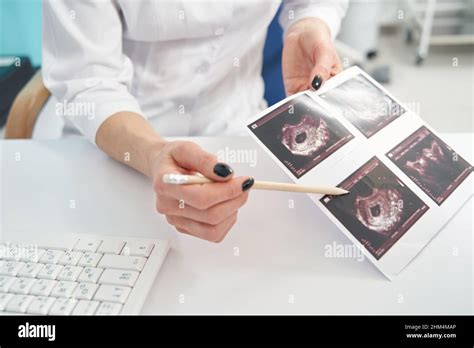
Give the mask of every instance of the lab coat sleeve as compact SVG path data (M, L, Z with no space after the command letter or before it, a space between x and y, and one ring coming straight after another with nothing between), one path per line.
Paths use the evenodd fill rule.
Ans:
M331 33L332 39L335 39L339 31L342 19L345 15L348 7L348 0L285 0L282 10L279 17L279 21L285 32L293 24L300 19L309 17L321 19L323 21L328 25Z
M44 0L43 5L43 61L42 74L45 85L64 107L55 109L63 111L56 116L67 117L94 145L97 132L100 126L109 116L121 111L130 111L142 115L138 101L129 93L133 75L133 65L130 59L122 53L122 25L119 9L114 0L96 1L86 0L82 1L72 0Z

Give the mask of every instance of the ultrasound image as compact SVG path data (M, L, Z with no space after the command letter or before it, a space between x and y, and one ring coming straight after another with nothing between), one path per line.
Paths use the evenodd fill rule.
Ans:
M279 107L269 114L256 121L248 127L262 142L291 172L298 179L353 138L352 134L338 121L332 118L312 99L308 96L303 94Z
M358 75L349 80L321 95L322 98L333 108L346 118L360 131L368 138L372 136L394 120L402 115L405 111L402 107L366 78L362 75Z
M341 196L323 196L320 201L374 257L378 260L406 233L429 208L426 204L407 187L377 158L373 158L352 174L338 186L351 192L347 195Z
M387 236L397 223L399 223L403 212L401 202L403 202L400 192L394 189L382 189L374 188L371 194L366 197L357 197L354 203L354 209L356 218L367 228L382 235Z
M472 166L466 161L458 155L446 144L423 126L387 154L387 156L429 196L440 206L448 197L472 171Z
M330 137L329 131L326 123L321 119L314 118L308 115L303 115L298 123L293 125L285 123L282 128L280 137L283 144L293 155L310 156L318 151L327 144Z

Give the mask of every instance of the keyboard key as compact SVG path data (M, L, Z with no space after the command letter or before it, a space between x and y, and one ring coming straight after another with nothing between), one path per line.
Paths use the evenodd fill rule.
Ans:
M9 312L25 313L29 305L33 300L36 297L29 295L14 295L13 297L8 303L5 308L6 311Z
M48 250L48 249L55 250L68 251L73 250L74 247L77 243L79 238L69 235L65 235L60 238L49 239L45 241L42 239L37 244L40 248Z
M52 279L52 280L56 279L59 273L60 273L64 266L51 264L46 264L48 265L44 265L44 266L38 274L37 276L38 278L47 279Z
M36 262L39 260L38 253L42 251L36 247L36 245L9 244L8 244L0 248L0 258L4 260L21 261L29 261Z
M74 309L75 310L71 313L74 315L93 315L96 311L100 304L100 302L96 301L92 301L80 300Z
M80 283L75 292L73 296L73 298L85 300L91 300L93 297L99 286L99 285L91 283Z
M59 281L56 286L51 293L51 296L56 297L64 297L68 298L73 296L72 295L74 291L78 284L79 283L67 281Z
M17 278L9 276L0 276L0 293L4 292L8 292L11 286Z
M0 311L4 311L6 306L11 299L12 299L14 295L9 293L0 293Z
M143 257L118 255L105 254L102 258L99 264L99 267L116 269L131 270L141 271L145 264L147 259Z
M76 265L83 255L83 253L82 252L74 251L66 251L63 256L59 259L58 264L65 265Z
M98 315L116 315L120 313L122 306L122 305L118 303L102 302L99 306L99 307L96 313Z
M120 254L120 253L125 245L125 242L118 240L111 239L107 239L102 242L102 243L98 249L97 252L105 254Z
M49 296L51 292L58 282L54 280L40 279L39 279L33 286L30 290L30 294L33 295L45 296Z
M60 259L65 253L64 251L60 250L46 250L46 251L42 256L40 259L40 262L43 263L53 264L57 264Z
M138 256L149 257L154 247L154 244L149 242L138 242L134 241L136 242L127 242L125 246L122 251L121 255L132 256Z
M51 315L70 315L74 308L77 303L77 300L73 299L62 298L58 298L54 303L49 313Z
M76 281L78 277L84 269L82 267L74 266L65 266L59 274L58 273L57 279L60 280L72 281Z
M78 264L79 266L92 267L96 267L102 257L102 254L94 253L84 253L82 257L79 261Z
M26 262L37 263L46 251L45 249L40 249L35 246L31 246L33 247L26 248L22 253L20 257L20 260Z
M124 303L126 300L131 290L131 287L125 287L109 285L101 285L98 290L93 299L100 301L104 301Z
M133 271L122 270L106 269L103 273L99 280L99 284L104 284L119 285L130 286L130 287L134 285L139 275L139 272Z
M78 279L78 281L82 282L97 283L98 280L103 271L103 269L101 268L85 267Z
M74 248L75 251L78 251L95 253L102 242L102 240L95 239L81 238L77 243Z
M38 262L41 252L45 251L41 249L38 249L36 245L26 244L9 244L5 245L3 249L1 247L0 249L3 260L25 261Z
M30 290L36 281L36 279L32 278L16 278L15 282L11 285L9 292L19 294L28 294Z
M30 304L27 310L27 313L32 314L46 315L56 299L52 297L39 296L34 298L32 302Z
M1 264L0 271L0 275L12 276L16 276L18 272L25 264L26 263L15 261L5 261L2 266Z
M43 264L31 262L28 262L20 269L17 275L17 276L22 277L35 278L43 267Z
M20 259L20 254L21 250L19 246L15 244L8 244L1 247L2 255L2 259L6 261L19 261Z

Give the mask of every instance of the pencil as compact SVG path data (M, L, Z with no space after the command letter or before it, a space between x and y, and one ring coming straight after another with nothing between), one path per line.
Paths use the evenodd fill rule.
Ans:
M349 193L349 191L336 187L324 186L303 185L287 183L260 181L255 181L252 189L293 192L309 193L333 195L343 195ZM169 174L164 174L162 179L164 183L171 184L187 185L188 184L198 184L213 183L214 181L205 177L197 175Z

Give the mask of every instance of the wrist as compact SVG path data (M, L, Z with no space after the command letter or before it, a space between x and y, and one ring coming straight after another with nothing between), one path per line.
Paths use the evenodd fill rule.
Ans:
M308 32L317 33L320 40L332 41L331 31L328 25L322 20L318 18L313 18L307 17L309 18L303 18L297 21L288 28L286 36L295 35L299 35L303 33Z
M154 176L155 163L162 153L163 149L168 142L163 139L158 137L158 138L151 141L147 147L145 152L146 164L146 175L151 178L155 177Z

